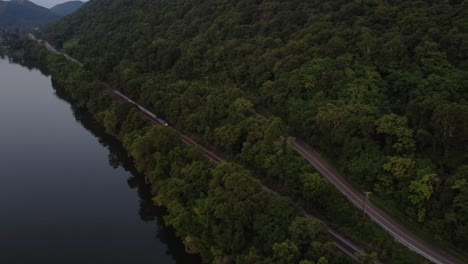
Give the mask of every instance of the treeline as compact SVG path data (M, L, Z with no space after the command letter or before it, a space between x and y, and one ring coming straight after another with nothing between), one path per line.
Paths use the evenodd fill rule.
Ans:
M246 133L240 129L248 122L239 118L234 131L227 127L218 107L233 105L239 94L250 104L235 106L254 109L272 117L256 127L263 129L271 124L282 124L283 134L288 131L300 137L319 149L356 185L373 192L388 209L398 211L430 233L433 239L440 242L448 241L460 249L468 248L468 74L468 33L468 3L460 0L440 1L378 1L344 0L310 1L288 0L197 1L104 0L92 2L76 14L52 26L43 35L81 60L102 79L122 88L134 98L139 98L158 111L165 111L171 121L190 130L227 153L243 151ZM207 94L195 94L202 89L221 90L212 93L219 95L206 116L195 112L197 98L209 99ZM272 171L278 164L259 164L259 159L245 159L255 170L270 166ZM173 99L170 106L159 99L169 90ZM211 142L223 133L231 139L224 142ZM186 109L176 109L191 103Z
M23 31L16 33L11 33L4 35L5 39L0 45L0 56L8 56L8 58L14 62L21 64L25 67L32 69L32 68L39 69L44 75L49 76L48 67L47 56L49 55L49 51L40 46L34 44L36 43L25 40L26 36Z

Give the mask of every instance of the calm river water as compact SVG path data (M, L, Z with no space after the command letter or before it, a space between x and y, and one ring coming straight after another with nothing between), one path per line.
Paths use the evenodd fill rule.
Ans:
M165 211L152 205L150 193L141 176L134 172L125 152L118 143L104 134L102 128L91 120L87 113L75 109L53 89L50 79L38 70L12 63L6 58L0 58L0 264L35 263L59 264L82 263L201 263L199 258L185 254L183 246L172 230L163 226L162 217Z

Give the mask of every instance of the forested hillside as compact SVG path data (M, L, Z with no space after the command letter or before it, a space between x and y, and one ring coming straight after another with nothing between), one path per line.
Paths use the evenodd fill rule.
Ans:
M265 143L289 133L310 143L322 152L357 186L364 190L371 190L386 208L397 210L432 234L436 241L449 241L461 250L468 247L468 2L460 0L433 1L363 0L287 1L235 0L92 0L76 13L47 29L42 36L87 64L86 68L98 74L100 80L108 82L166 117L172 124L195 135L226 155L247 166L270 182L305 200L310 199L320 208L320 202L313 198L323 197L316 176L298 176L302 171L287 159L277 162L270 157L287 151L279 140L274 145ZM260 113L270 118L259 118L255 113Z
M65 16L70 14L76 11L85 4L85 2L79 1L67 1L69 2L62 3L50 8L51 11L61 16Z
M58 20L60 16L52 12L48 9L37 5L29 1L25 0L13 0L11 1L0 1L0 28L25 28L38 27L54 21Z

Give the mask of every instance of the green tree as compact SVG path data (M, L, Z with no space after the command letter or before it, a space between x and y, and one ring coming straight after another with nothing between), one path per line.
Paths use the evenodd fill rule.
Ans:
M430 199L433 192L433 188L434 180L438 175L427 169L422 169L424 170L419 170L417 174L418 178L417 180L411 181L409 188L411 194L407 197L413 205L417 206L418 213L417 214L417 218L419 222L424 222L426 213L425 203Z
M287 242L280 243L273 245L273 252L274 252L272 257L269 261L269 263L280 264L287 264L296 263L298 260L299 255L299 251L295 244L289 241L285 241Z
M410 151L414 150L415 144L413 137L413 132L408 126L408 121L406 117L400 117L395 114L390 114L384 116L377 121L377 132L381 134L386 134L395 138L387 138L387 142L391 144L394 150L400 153L406 151Z

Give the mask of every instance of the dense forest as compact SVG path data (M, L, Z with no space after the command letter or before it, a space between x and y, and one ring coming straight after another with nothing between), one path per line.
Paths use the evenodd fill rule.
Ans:
M86 68L98 74L100 80L108 82L167 118L172 124L197 136L202 141L248 167L267 181L292 194L299 192L296 185L307 186L323 179L312 175L302 176L300 168L286 160L279 162L267 157L286 150L282 141L269 145L262 144L262 139L289 134L301 138L317 148L359 188L372 191L377 202L387 209L430 232L433 239L441 243L449 242L460 249L468 249L468 2L460 0L432 1L365 0L291 1L265 0L219 1L179 0L175 1L127 0L94 0L77 13L51 26L43 33L44 37L86 63Z

